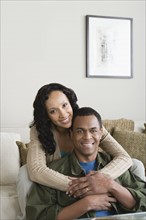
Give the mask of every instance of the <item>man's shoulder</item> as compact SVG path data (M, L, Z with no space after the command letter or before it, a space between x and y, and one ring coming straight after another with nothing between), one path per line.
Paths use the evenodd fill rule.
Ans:
M98 157L102 160L106 162L104 163L109 163L112 159L112 157L108 154L106 152L102 151L103 152L98 152Z
M48 164L48 167L54 170L61 172L64 170L64 166L65 168L68 164L69 166L70 156L71 155L68 155L62 158L57 159L53 161Z

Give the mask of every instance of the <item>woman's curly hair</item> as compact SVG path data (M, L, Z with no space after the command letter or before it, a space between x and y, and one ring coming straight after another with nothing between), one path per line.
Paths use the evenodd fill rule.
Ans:
M52 91L60 91L64 93L67 97L70 103L74 113L75 110L79 108L77 102L77 97L75 93L72 89L66 87L58 83L51 83L46 85L45 85L40 88L37 94L33 104L34 111L33 112L34 119L30 126L31 127L35 125L38 132L38 136L39 140L44 148L50 155L54 153L56 149L56 142L55 142L51 127L52 127L52 123L50 119L49 121L47 110L45 104L45 103L49 96Z

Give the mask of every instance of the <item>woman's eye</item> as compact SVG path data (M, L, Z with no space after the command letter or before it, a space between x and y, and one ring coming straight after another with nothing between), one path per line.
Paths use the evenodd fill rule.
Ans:
M49 111L50 114L54 114L55 112L55 110L53 110Z
M64 102L63 107L65 107L69 104L67 103L65 103Z

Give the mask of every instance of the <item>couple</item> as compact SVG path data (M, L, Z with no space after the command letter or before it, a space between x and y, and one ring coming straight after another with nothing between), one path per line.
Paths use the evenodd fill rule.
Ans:
M84 218L113 215L111 214L145 211L146 207L145 197L146 195L146 184L144 181L137 177L129 170L115 180L99 172L99 180L97 184L91 181L92 185L82 184L85 186L82 190L83 194L79 199L60 190L58 190L35 183L28 197L26 209L26 214L27 220L43 220L45 219L68 220L80 218ZM63 174L74 178L85 177L87 174L92 179L96 172L97 171L103 168L111 161L111 157L107 154L98 151L99 144L103 133L102 121L100 115L93 109L86 106L75 111L73 117L70 132L71 139L74 146L73 152L61 159L50 163L48 167ZM84 197L84 193L88 194ZM91 187L92 191L90 192Z
M21 167L17 182L18 196L20 206L22 214L20 215L18 219L24 219L25 215L26 197L29 193L31 189L32 185L32 181L41 184L45 186L51 187L65 192L66 191L72 195L76 196L76 197L89 194L84 192L84 186L82 183L83 180L85 185L89 185L92 179L87 176L85 180L85 178L81 178L77 180L71 180L68 175L64 175L51 169L47 164L52 161L57 159L63 157L68 154L72 151L74 147L70 137L69 128L71 127L73 114L79 108L77 102L77 96L73 90L62 85L57 83L53 83L42 86L36 96L33 104L34 112L34 119L30 127L30 138L29 149L27 157L27 166ZM122 174L132 165L132 161L130 157L127 153L116 141L107 131L103 126L102 136L100 140L100 147L106 152L112 156L112 161L99 171L102 173L109 176L114 179L118 177ZM98 172L92 176L93 181L98 184L100 180ZM94 193L94 191L90 186L90 193ZM78 186L78 190L76 190L76 185ZM73 184L69 187L69 183Z

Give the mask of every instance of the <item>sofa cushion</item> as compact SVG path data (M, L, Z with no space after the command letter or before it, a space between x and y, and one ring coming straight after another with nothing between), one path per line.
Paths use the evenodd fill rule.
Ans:
M113 133L113 137L118 141L129 154L132 157L138 159L142 161L146 169L146 161L145 157L146 153L146 134L138 132L131 131L127 131L119 129L120 128L115 128Z
M17 214L20 212L18 201L18 198L16 190L16 185L14 184L6 186L1 186L0 189L0 193L1 197L0 195L1 208L0 219L5 220L12 219L16 219Z
M121 118L122 119L112 120L106 119L101 122L103 122L103 126L107 129L110 134L113 134L114 128L117 127L121 129L127 130L134 131L134 121L132 120Z
M20 166L20 160L18 146L17 148L16 141L19 140L20 140L20 135L15 133L11 133L1 132L1 147L0 145L1 151L0 159L1 167L1 172L0 181L0 185L4 185L16 183L16 181L18 174Z
M19 149L20 157L20 166L22 166L26 164L27 160L28 145L29 144L26 144L20 141L16 141L16 143Z

